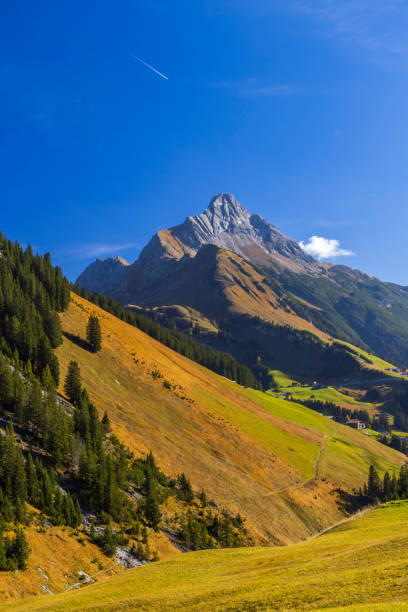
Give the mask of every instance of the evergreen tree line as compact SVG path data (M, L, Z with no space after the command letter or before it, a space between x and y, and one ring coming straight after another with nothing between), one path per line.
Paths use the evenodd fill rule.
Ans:
M183 474L173 482L161 472L151 454L144 459L134 460L131 454L109 432L109 419L106 413L101 421L82 383L78 363L70 362L64 389L73 406L67 408L55 393L60 371L53 350L63 340L57 312L65 309L69 302L69 285L58 268L53 268L49 256L34 256L30 248L25 251L0 236L0 418L2 427L8 424L6 436L0 438L0 569L25 568L29 550L21 525L28 524L30 519L26 504L30 504L45 514L53 523L78 527L81 522L81 503L108 526L100 543L107 551L127 539L122 532L114 533L110 526L111 519L129 531L141 531L143 554L148 555L147 528L159 529L162 518L160 506L169 495L174 495L191 507L195 498L190 482ZM179 352L211 362L221 373L250 386L258 384L250 371L227 354L219 353L199 343L190 346L190 340L181 334L176 338L167 337L168 346L179 343ZM89 321L87 339L94 351L100 348L100 322ZM143 316L137 326L149 328L152 335L165 342L166 331ZM71 480L72 494L58 486L62 468ZM128 497L133 488L138 486L144 497L135 505Z
M81 510L79 502L97 515L100 521L109 525L112 519L132 534L148 527L159 531L162 519L161 506L171 494L190 507L189 513L191 534L196 528L209 535L204 538L188 538L186 528L180 535L188 546L198 547L226 545L237 545L244 541L227 518L213 517L212 522L205 520L205 531L201 526L203 518L193 519L196 499L189 479L182 473L174 480L167 478L157 465L152 452L145 458L135 459L112 434L110 443L105 435L111 430L107 413L100 421L96 409L82 385L80 369L74 360L69 365L64 388L75 409L71 417L58 403L54 391L44 391L34 375L25 373L23 377L4 360L0 360L0 408L6 422L11 416L18 426L18 436L14 432L12 423L7 429L7 435L0 439L0 520L17 525L29 522L26 507L26 501L45 513L54 524L75 527L81 525ZM118 544L124 543L126 538L108 527L102 535L94 535L93 539L108 554L112 554ZM77 498L59 488L56 470L62 467L69 472L77 492ZM28 451L25 458L15 439L20 435L33 449L37 447L35 460ZM143 496L136 505L128 496L136 488ZM148 554L148 544L141 542L138 546L138 553ZM200 505L207 506L206 493L201 492L199 498ZM45 467L43 459L47 460L49 467Z
M81 522L81 514L78 501L74 502L69 492L65 494L57 484L55 472L51 467L47 469L37 457L33 460L31 453L28 453L26 461L22 451L16 443L16 438L12 424L6 429L6 435L0 439L0 516L7 523L29 524L29 519L26 508L26 502L41 510L43 510L53 519L53 523L57 525L69 525L73 527L79 526Z
M180 539L190 548L194 550L213 548L232 548L245 546L245 541L243 536L246 532L243 526L243 521L239 514L233 518L227 511L218 516L209 510L196 515L190 509L181 519Z
M365 423L367 427L368 427L376 431L391 433L391 425L389 419L383 415L375 416L371 417L366 409L351 410L339 406L333 402L317 400L302 400L297 398L292 400L312 409L326 416L333 416L337 420L357 419ZM394 440L392 445L395 449L396 440ZM385 440L381 437L381 441Z
M353 411L339 406L333 402L312 399L308 400L304 400L296 398L291 401L299 403L317 412L326 416L333 416L335 420L350 419L358 419L365 423L368 428L371 424L372 420L368 412L363 409Z
M125 522L132 520L135 510L125 494L129 487L128 470L128 458L125 451L118 446L108 449L104 443L109 425L109 420L106 414L100 421L96 409L82 385L79 365L74 361L70 361L65 382L65 390L69 398L75 407L73 419L74 442L72 456L73 468L78 467L74 471L74 475L78 482L78 487L80 491L80 499L87 508L98 515L106 521L112 519L118 522Z
M72 418L66 414L65 409L58 403L52 378L43 377L43 385L45 382L48 388L44 389L27 365L24 374L16 368L12 368L10 363L0 355L0 413L5 417L12 420L18 428L22 430L27 441L32 444L37 444L50 455L50 461L57 467L70 465L74 431Z
M368 479L366 484L364 486L363 495L369 499L371 503L385 502L395 500L408 498L408 466L404 465L400 469L398 476L393 472L392 477L387 471L384 475L383 479L380 478L373 464L369 469Z
M388 399L384 404L384 409L394 415L394 429L405 432L408 432L408 386L406 382L399 388L393 389Z
M398 451L408 455L408 439L401 439L401 437L395 434L390 435L384 434L386 435L381 435L377 437L377 441L378 441Z
M117 302L113 299L96 292L90 294L84 289L74 286L73 290L86 299L122 320L134 326L170 348L215 372L237 382L242 385L258 389L262 388L262 380L265 381L265 371L261 371L261 380L258 380L249 367L240 363L228 353L219 351L175 329L167 328L146 316L126 310Z
M25 251L16 243L12 243L0 233L0 351L15 361L27 365L39 376L51 374L56 385L59 378L59 370L58 361L52 350L62 342L61 328L57 312L65 310L70 300L69 283L63 276L60 268L52 266L49 254L44 256L34 255L30 246Z
M306 400L294 399L294 401L312 409L326 416L332 416L337 420L357 419L365 423L367 427L379 432L391 433L391 425L389 420L385 415L381 415L371 417L366 409L351 410L341 407L332 402L317 400ZM396 436L392 436L392 445L387 436L383 436L378 440L403 452L403 444L396 441L400 439ZM394 428L398 429L395 420L394 422Z

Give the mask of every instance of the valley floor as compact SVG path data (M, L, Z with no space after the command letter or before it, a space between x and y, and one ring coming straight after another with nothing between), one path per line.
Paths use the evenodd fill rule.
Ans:
M285 547L202 551L183 555L144 567L122 573L103 583L84 587L78 591L52 596L43 596L8 605L7 610L67 611L84 610L112 611L117 610L200 610L236 611L261 610L335 610L381 611L408 610L408 501L390 503L343 524L322 536Z

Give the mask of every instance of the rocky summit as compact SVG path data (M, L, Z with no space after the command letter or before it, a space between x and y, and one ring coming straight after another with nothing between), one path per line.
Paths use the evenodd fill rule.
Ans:
M243 257L252 263L259 265L284 268L288 267L294 271L314 273L320 271L320 265L311 257L304 252L295 241L285 236L273 225L264 219L260 215L251 213L235 199L233 195L223 193L214 197L205 211L199 215L187 217L182 224L166 230L159 231L141 253L140 260L144 262L154 261L158 258L168 257L178 259L186 254L194 256L203 245L212 244L225 248Z
M120 257L95 260L78 278L76 283L90 291L96 290L113 296L121 301L133 301L140 289L156 280L166 278L174 268L174 263L180 261L185 257L192 258L204 245L215 245L229 250L255 265L280 270L287 270L315 275L321 273L321 265L303 251L295 241L287 237L274 226L259 215L251 213L235 199L233 195L223 193L214 197L205 211L199 215L187 217L182 224L157 232L142 251L137 261L131 266Z

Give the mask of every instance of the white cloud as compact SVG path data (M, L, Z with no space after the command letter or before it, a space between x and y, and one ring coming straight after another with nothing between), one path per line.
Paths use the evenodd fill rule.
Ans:
M310 237L306 243L303 241L299 242L299 246L308 254L320 260L329 259L342 256L352 256L356 254L353 251L344 249L340 247L340 242L335 239L329 239L316 235Z

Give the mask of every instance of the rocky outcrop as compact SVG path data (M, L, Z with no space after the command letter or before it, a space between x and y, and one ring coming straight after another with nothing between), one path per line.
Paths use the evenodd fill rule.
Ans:
M125 282L126 271L129 265L122 257L118 256L114 258L102 259L98 259L87 267L84 271L78 278L76 282L81 287L86 288L89 293L96 291L108 295L112 295L122 289Z

